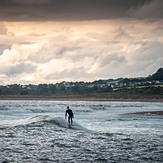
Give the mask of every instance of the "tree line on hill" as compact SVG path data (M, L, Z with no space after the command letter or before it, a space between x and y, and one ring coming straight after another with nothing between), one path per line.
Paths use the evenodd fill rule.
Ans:
M81 95L85 96L90 95L94 96L98 94L111 94L120 93L141 94L147 94L151 95L154 94L158 95L163 96L163 87L159 86L163 83L163 68L161 68L155 73L147 77L141 78L121 78L117 79L99 80L92 82L82 82L84 81L76 82L64 82L53 84L47 84L31 85L33 84L25 85L15 84L4 86L0 86L0 96L31 96L60 96ZM150 85L147 87L143 87L141 88L135 87L135 83L136 83L142 86L146 84L144 83L150 82L148 83L153 83L155 82L161 84L159 85L154 87ZM114 88L118 87L118 89Z

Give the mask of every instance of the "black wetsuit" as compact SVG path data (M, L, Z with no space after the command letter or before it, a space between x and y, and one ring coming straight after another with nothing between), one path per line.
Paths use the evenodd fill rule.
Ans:
M68 120L69 124L71 124L73 123L72 118L74 117L73 113L71 109L67 109L65 115L66 118L68 112L69 117L68 115ZM72 123L70 123L70 122L71 122Z

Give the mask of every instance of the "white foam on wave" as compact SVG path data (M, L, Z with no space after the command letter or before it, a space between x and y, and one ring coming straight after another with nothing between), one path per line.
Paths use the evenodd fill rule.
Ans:
M61 117L53 117L46 115L38 115L36 116L35 116L31 118L22 119L16 120L5 121L2 123L0 124L3 126L8 126L13 127L15 126L26 125L34 123L42 122L46 122L51 123L60 127L65 128L69 128L69 126L67 120ZM77 130L81 130L86 131L87 129L81 125L74 121L73 122L73 126L72 124L71 129Z
M52 123L61 127L65 128L69 128L69 126L67 120L61 117L52 117L45 115L44 116L40 115L41 116L37 116L33 117L30 119L31 123L38 122L47 122ZM82 126L74 121L73 122L73 126L72 124L71 129L80 130L88 130Z
M59 117L55 117L57 118L52 118L51 122L58 125L58 126L66 128L70 128L69 127L67 120L63 119L65 118ZM73 124L71 125L71 129L80 130L88 130L86 128L79 124L73 121Z

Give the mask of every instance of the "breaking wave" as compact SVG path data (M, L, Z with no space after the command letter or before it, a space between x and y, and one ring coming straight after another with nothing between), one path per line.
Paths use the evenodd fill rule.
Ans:
M37 115L39 116L35 116L31 118L26 119L22 121L23 120L19 120L17 124L16 122L14 126L22 125L26 125L34 123L43 122L45 122L53 124L63 128L69 128L69 126L67 120L63 119L65 118L59 117L51 117L47 115ZM77 130L81 130L86 131L87 129L81 125L76 122L73 121L73 126L72 124L71 129Z

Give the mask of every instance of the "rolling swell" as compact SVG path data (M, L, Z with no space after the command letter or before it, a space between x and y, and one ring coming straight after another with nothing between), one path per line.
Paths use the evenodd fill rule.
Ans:
M36 123L35 124L42 122L43 123L48 123L58 126L62 128L69 128L68 125L67 119L66 121L64 118L60 117L51 117L47 115L37 115L39 116L35 116L27 120L26 121L25 125ZM72 124L71 129L77 130L81 130L85 131L88 130L81 125L73 121L73 126Z
M155 111L159 110L162 111L163 105L162 103L150 103L106 102L75 102L23 101L0 101L0 109L0 120L0 162L23 162L46 163L63 162L75 163L73 162L81 163L85 162L92 163L96 162L117 163L121 162L130 163L155 163L153 162L162 163L163 140L162 127L162 119L156 114L149 114L149 111ZM79 124L74 123L73 127L78 129L74 130L67 129L67 120L64 119L63 115L65 110L62 109L69 104L75 113L75 119ZM85 127L83 132L83 126L85 126L92 132L85 132ZM129 113L133 113L135 112L138 114L126 115L123 114ZM145 112L142 116L137 113L142 112ZM146 117L146 111L148 113Z

